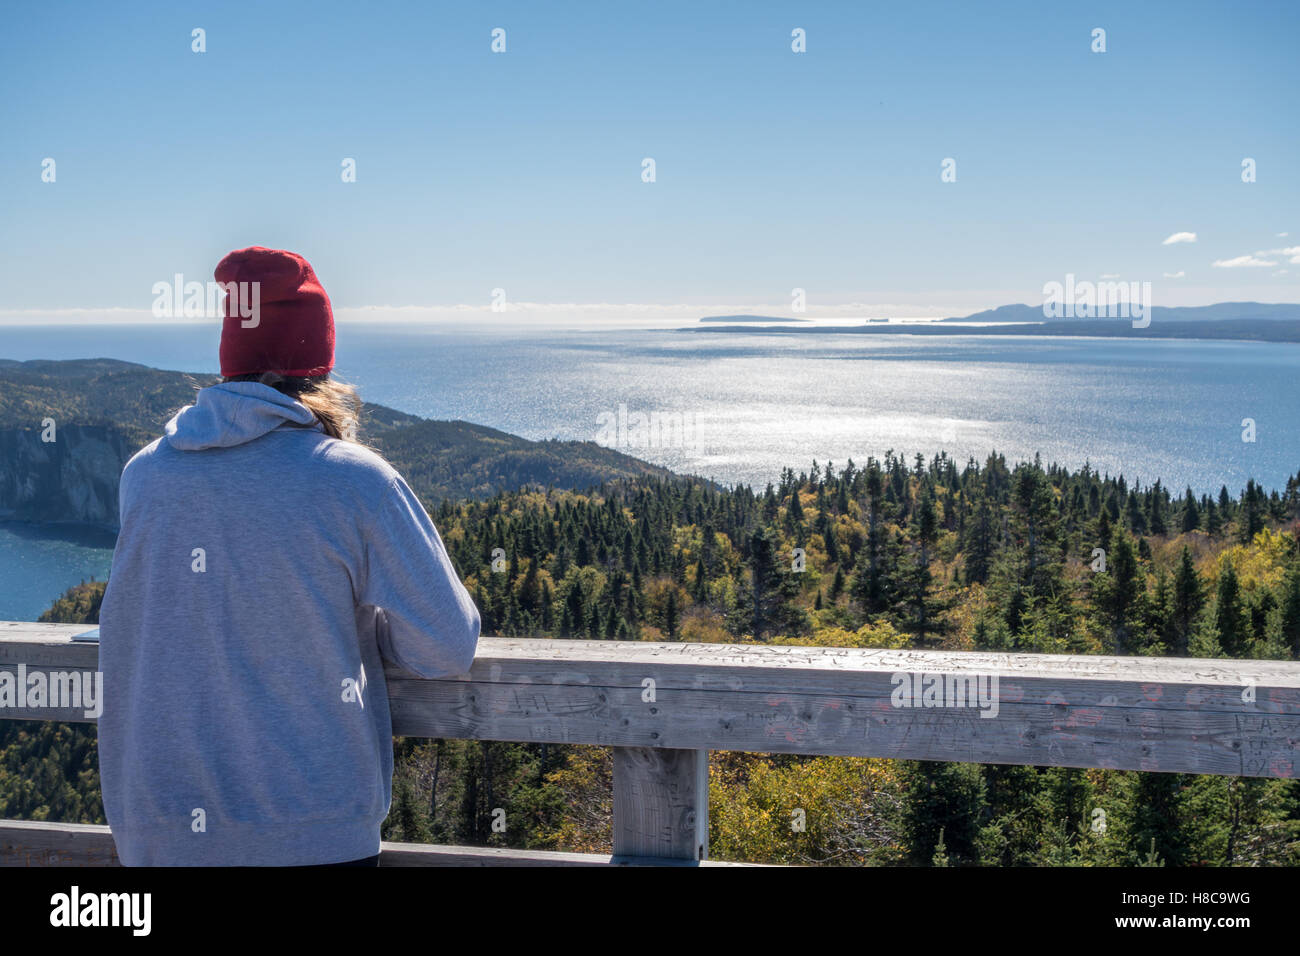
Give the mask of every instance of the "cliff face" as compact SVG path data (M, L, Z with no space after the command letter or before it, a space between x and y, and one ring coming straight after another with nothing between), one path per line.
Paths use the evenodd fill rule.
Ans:
M114 528L118 527L118 482L122 469L141 444L139 438L116 426L67 424L57 428L54 442L42 442L40 429L0 429L0 515L23 520L85 523Z

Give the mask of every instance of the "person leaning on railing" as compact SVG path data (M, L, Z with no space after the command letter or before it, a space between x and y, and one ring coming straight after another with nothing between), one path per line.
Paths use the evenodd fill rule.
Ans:
M427 678L464 674L472 666L481 619L425 510L402 476L376 453L354 441L359 405L355 390L329 377L334 364L334 323L329 299L307 260L292 253L255 247L226 255L216 269L216 280L253 295L227 294L220 346L221 383L202 389L124 469L120 485L120 530L100 617L100 658L106 698L98 730L104 809L124 865L374 865L391 797L391 725L382 659Z

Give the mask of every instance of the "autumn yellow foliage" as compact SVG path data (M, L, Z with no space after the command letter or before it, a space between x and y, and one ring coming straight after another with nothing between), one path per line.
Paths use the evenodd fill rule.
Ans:
M883 864L900 862L902 854L895 828L898 782L889 761L873 758L802 758L720 753L714 760L710 780L710 856L715 860L791 864Z
M1279 585L1284 575L1289 557L1294 547L1294 538L1281 530L1263 529L1256 534L1249 545L1239 544L1228 548L1221 552L1209 571L1209 576L1212 583L1216 585L1219 577L1229 562L1234 567L1243 590L1249 592L1261 587L1274 588Z

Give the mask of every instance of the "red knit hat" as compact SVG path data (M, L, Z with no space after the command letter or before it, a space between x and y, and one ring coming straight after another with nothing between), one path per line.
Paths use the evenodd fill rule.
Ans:
M334 366L334 326L330 300L309 263L298 254L255 246L229 253L217 266L213 275L218 283L258 284L237 286L228 291L219 352L221 374L226 377L270 371L289 376L314 376L327 374Z

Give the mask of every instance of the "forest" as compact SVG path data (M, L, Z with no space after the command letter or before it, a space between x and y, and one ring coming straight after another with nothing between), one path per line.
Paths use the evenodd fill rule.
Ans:
M945 455L903 457L890 452L860 465L816 464L760 491L674 476L647 475L612 481L583 492L543 488L499 493L485 499L447 498L425 503L480 609L485 634L594 640L794 643L862 647L912 647L1054 653L1300 659L1300 472L1274 491L1248 480L1243 490L1202 494L1034 461L1011 464L998 454L960 465ZM714 753L710 769L710 855L724 860L831 865L995 866L1000 865L1300 865L1300 781L848 758ZM385 839L609 852L611 752L597 747L396 738L393 806L384 827ZM93 728L3 720L0 724L0 816L101 823ZM42 620L94 622L104 583L91 582L69 591Z

